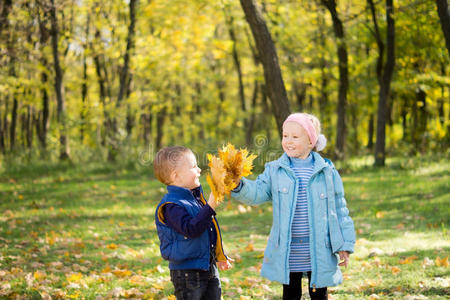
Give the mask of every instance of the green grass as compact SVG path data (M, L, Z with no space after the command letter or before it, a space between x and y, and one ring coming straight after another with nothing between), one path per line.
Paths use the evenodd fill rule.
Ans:
M165 190L143 167L139 170L96 164L77 166L69 164L41 164L5 168L0 175L0 298L14 298L18 296L36 299L49 295L55 298L94 299L98 296L109 298L117 296L150 299L163 299L174 293L166 262L160 258L158 240L154 223L154 210ZM344 284L330 289L330 299L415 299L407 296L414 296L418 299L449 299L450 267L436 265L436 258L448 258L450 251L448 232L450 209L450 189L449 185L450 163L444 159L436 160L399 158L389 161L386 168L372 168L367 160L358 160L345 164L342 172L348 205L357 231L356 253L351 256L350 266L344 272ZM221 272L224 299L276 299L280 299L281 285L258 276L263 254L271 223L271 206L267 204L257 207L247 207L233 201L220 206L218 214L227 253L237 260L232 270Z

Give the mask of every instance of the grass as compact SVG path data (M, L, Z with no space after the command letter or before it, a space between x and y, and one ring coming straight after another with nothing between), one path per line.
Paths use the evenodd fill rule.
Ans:
M0 176L0 298L47 299L63 299L128 298L162 299L174 294L166 262L160 258L158 240L154 223L154 210L166 189L143 170L126 169L92 163L88 165L78 166L67 164L41 164L3 169ZM448 235L450 208L450 189L449 185L450 163L445 159L436 160L399 158L389 161L387 168L374 168L359 160L342 166L346 197L357 232L356 252L352 255L349 268L344 271L344 284L330 288L330 299L449 299L450 268L439 260L449 256L450 246ZM224 299L280 299L281 285L258 276L263 252L271 225L271 206L267 204L257 207L248 207L231 200L220 207L218 213L227 253L236 259L235 268L221 273Z

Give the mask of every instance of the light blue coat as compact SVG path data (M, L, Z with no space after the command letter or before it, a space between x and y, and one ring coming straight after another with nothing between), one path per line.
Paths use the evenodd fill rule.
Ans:
M331 162L322 158L317 152L311 152L314 160L314 171L307 185L308 210L310 231L310 249L312 273L310 287L317 288L339 285L342 281L342 274L338 266L338 251L354 252L355 236L354 226L346 205L342 181L337 171ZM256 205L272 200L273 212L273 223L264 256L261 275L271 280L285 284L289 284L289 256L291 240L291 225L293 220L297 197L298 182L290 165L289 158L285 152L278 160L267 163L264 171L256 180L242 179L242 185L240 191L231 193L233 198L250 205Z

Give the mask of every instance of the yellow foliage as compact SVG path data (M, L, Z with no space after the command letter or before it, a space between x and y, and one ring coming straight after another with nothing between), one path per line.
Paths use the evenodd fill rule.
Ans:
M237 185L242 177L250 175L253 167L253 161L256 157L256 155L250 155L246 149L237 150L232 144L229 144L218 151L218 156L215 156L208 154L209 165L211 174L208 174L207 179L208 184L210 187L215 199L215 201L219 203L223 201L225 195L229 197L232 191Z

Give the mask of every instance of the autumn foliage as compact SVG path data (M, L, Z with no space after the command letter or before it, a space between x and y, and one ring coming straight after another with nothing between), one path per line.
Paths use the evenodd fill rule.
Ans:
M253 167L253 161L256 157L256 155L251 154L245 149L237 150L234 145L228 143L227 145L218 150L218 156L208 154L210 172L207 176L207 180L215 199L215 201L219 203L223 201L225 195L230 196L231 191L237 186L241 178L250 175Z

